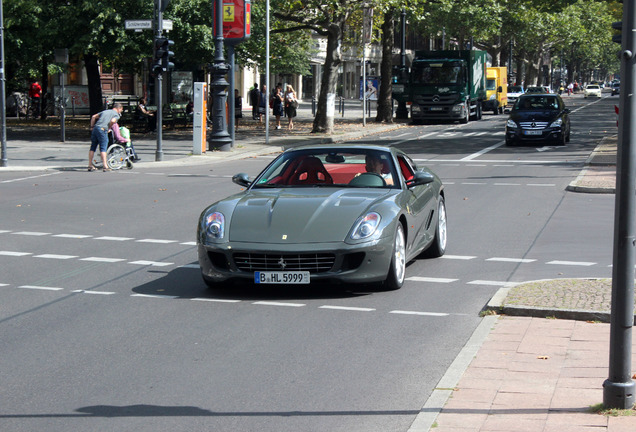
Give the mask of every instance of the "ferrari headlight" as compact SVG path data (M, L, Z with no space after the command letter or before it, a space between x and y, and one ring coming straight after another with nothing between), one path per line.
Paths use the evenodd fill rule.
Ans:
M205 218L205 230L208 236L212 238L218 239L222 239L224 237L225 225L225 219L223 214L219 212L215 212L208 214Z
M364 239L369 237L375 233L381 221L381 216L377 213L371 212L362 217L357 221L351 237L353 240L357 240Z
M508 128L514 129L517 128L517 124L512 120L508 119L506 124Z
M562 119L560 118L550 124L550 127L561 127L562 123Z

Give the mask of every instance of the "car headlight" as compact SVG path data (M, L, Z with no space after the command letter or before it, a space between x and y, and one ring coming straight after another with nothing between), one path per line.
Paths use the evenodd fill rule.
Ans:
M561 127L562 123L562 119L560 118L550 124L550 127Z
M421 107L419 105L415 104L414 103L411 107L411 111L414 112L421 112Z
M375 233L381 221L381 216L375 212L371 212L358 219L351 235L351 239L356 240L364 239L369 237Z
M205 227L205 231L208 236L215 239L220 239L224 238L225 224L225 218L223 214L219 212L214 212L209 214L205 218L204 223Z
M461 104L457 104L452 107L452 112L457 113L461 113L464 108L464 104L463 103Z
M510 119L508 120L507 121L506 126L513 129L517 128L517 124L512 120Z

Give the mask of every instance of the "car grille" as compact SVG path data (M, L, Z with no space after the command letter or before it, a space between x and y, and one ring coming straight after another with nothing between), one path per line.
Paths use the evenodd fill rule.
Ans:
M537 130L541 129L545 129L548 125L548 122L520 122L520 126L524 129Z
M308 271L311 273L319 273L326 272L332 269L335 261L335 255L328 253L288 254L271 254L249 253L234 253L233 258L236 265L239 270L248 272L259 271Z

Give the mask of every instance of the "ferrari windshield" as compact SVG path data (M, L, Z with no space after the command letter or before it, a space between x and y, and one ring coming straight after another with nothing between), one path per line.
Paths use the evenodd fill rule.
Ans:
M254 188L277 187L321 186L332 187L358 187L391 188L397 183L396 171L391 153L385 151L361 149L345 149L336 152L332 148L326 151L319 149L287 152L282 154L257 177L254 183Z

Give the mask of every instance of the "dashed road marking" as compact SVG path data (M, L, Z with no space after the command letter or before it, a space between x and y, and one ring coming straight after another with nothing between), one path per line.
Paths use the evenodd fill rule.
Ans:
M377 309L370 308L354 307L336 306L324 305L319 307L319 309L326 309L337 310L350 311L369 312L374 311Z
M597 264L598 263L590 262L586 262L566 261L560 261L557 260L553 261L547 262L547 264L552 265L561 265L580 266L592 266Z
M32 253L25 252L7 251L0 251L0 255L7 256L14 256L19 257L23 256L32 255Z
M35 258L56 259L63 260L74 259L79 257L77 256L66 255L50 254L42 254L40 255L34 255Z
M458 279L444 278L422 277L416 276L412 276L414 277L410 277L406 278L406 280L418 282L424 282L443 283L450 283L458 281Z
M21 285L23 286L19 286L19 288L24 289L40 290L53 291L60 291L64 289L65 288L53 287L38 286L30 285Z
M88 235L70 234L56 234L58 235L53 235L53 237L65 238L78 239L83 239L93 237L92 235Z
M117 241L125 241L134 240L134 238L122 237L115 237L107 236L104 236L100 237L96 237L95 240Z
M195 301L209 302L228 303L240 303L241 301L242 300L228 299L224 299L204 298L193 298L190 300Z
M52 233L38 232L25 231L22 231L18 232L13 232L12 234L16 235L35 236L46 236L51 234Z
M258 302L254 302L251 304L258 305L276 306L289 307L302 307L306 306L306 304L296 303L280 302L266 301L256 301Z
M538 260L534 259L530 259L510 258L497 257L494 257L486 259L486 261L509 262L518 263L528 263L535 262Z
M141 260L137 260L139 261L132 261L128 263L131 264L136 265L155 266L160 267L173 265L175 263L167 262L160 262Z
M135 294L131 294L131 297L153 298L158 299L175 299L179 298L179 296L159 295L145 294L141 294L137 293Z
M117 258L97 257L88 257L86 258L82 258L79 260L83 261L98 262L113 263L125 261L125 259L121 258Z
M478 257L474 256L454 255L444 255L440 258L448 259L461 260L470 260L475 259Z
M141 239L136 241L136 242L145 243L167 244L173 243L177 243L179 241L173 240L151 239Z
M510 287L514 286L518 284L518 282L498 281L479 280L475 280L473 281L467 282L467 284L474 285L501 286L506 287Z
M70 292L77 293L81 293L97 295L113 295L117 293L113 292L96 291L86 290L74 290Z
M410 311L398 310L394 310L389 312L389 313L393 314L412 315L424 316L428 316L441 317L448 316L451 314L445 313L428 312Z

